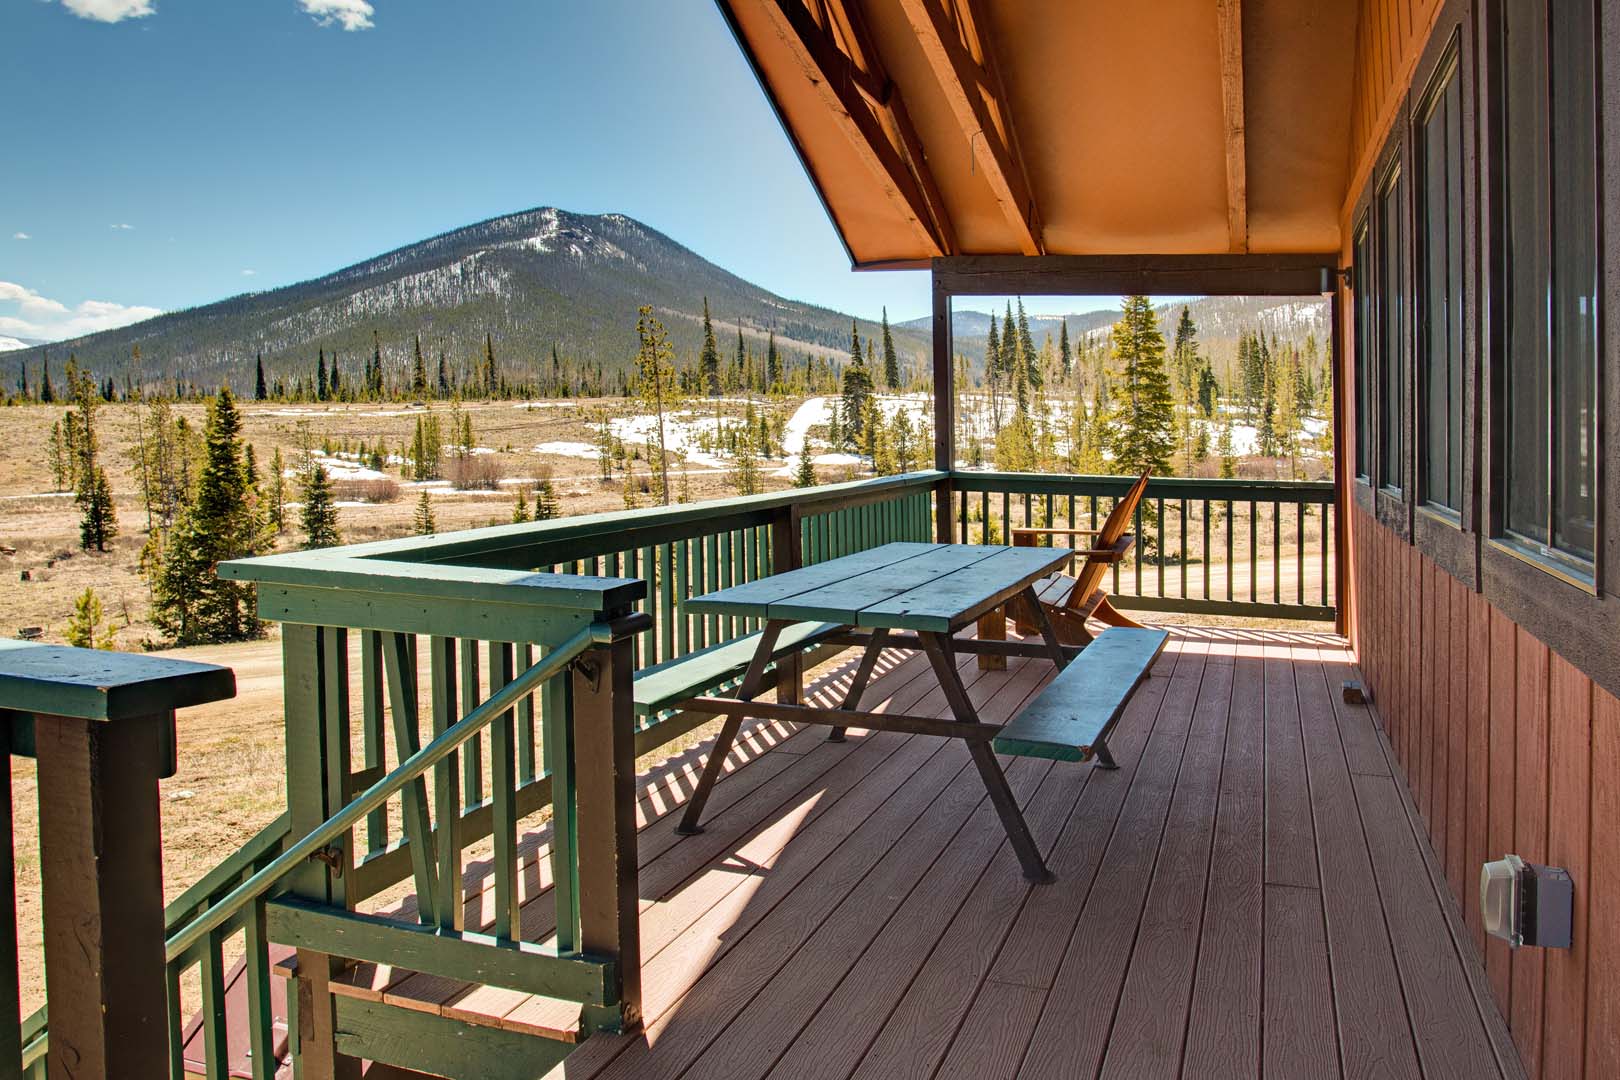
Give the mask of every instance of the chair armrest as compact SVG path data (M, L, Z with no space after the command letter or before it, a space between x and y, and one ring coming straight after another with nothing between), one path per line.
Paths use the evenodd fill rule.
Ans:
M1018 527L1011 530L1014 537L1021 534L1034 535L1097 535L1102 531L1097 529L1030 527Z
M1134 534L1126 533L1112 546L1108 548L1099 548L1075 552L1076 557L1083 557L1090 561L1106 564L1116 563L1123 560L1130 549L1134 544L1135 538Z

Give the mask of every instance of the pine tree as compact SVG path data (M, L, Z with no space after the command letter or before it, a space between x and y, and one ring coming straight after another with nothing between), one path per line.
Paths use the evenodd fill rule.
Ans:
M285 477L285 468L279 446L274 449L271 464L271 474L267 488L265 514L267 526L277 535L285 530L285 504L286 500Z
M1040 390L1043 384L1042 374L1035 363L1035 352L1024 307L1020 296L1017 301L1019 358L1023 366L1022 376L1032 390Z
M882 340L885 386L892 391L900 389L900 367L898 355L891 334L885 306L882 311Z
M712 397L720 397L721 390L718 350L711 319L707 297L703 301L703 341L699 364L701 374L705 382L707 394Z
M437 391L440 398L448 397L450 393L450 379L445 351L441 339L441 345L438 357L437 382Z
M64 631L64 636L68 644L72 647L111 650L116 648L116 628L109 623L103 629L104 605L92 587L88 587L75 600L73 613Z
M50 404L55 402L55 392L50 378L48 352L42 349L42 368L40 385L39 400L41 404Z
M341 396L339 363L338 355L335 351L329 367L328 390L330 400L340 400Z
M739 319L738 326L737 345L733 371L731 375L731 386L740 387L744 385L743 378L747 361L747 357L742 327Z
M367 379L367 391L376 401L382 398L384 385L379 333L375 329L373 335L374 347Z
M268 393L261 353L256 355L256 366L255 389L254 397L256 401L265 401L268 397Z
M1123 384L1115 402L1112 417L1114 432L1112 448L1116 464L1125 471L1135 473L1146 471L1163 474L1169 471L1173 437L1174 408L1169 379L1165 369L1165 343L1149 298L1142 296L1125 297L1122 316L1113 331L1113 347Z
M989 319L987 337L985 367L985 378L989 391L993 428L999 430L1001 426L1000 401L999 392L1003 383L1004 362L1003 357L1003 347L998 329L998 321L993 312Z
M1216 448L1220 459L1220 476L1224 479L1236 478L1237 457L1235 452L1233 430L1231 418L1227 416L1222 422Z
M552 520L561 516L560 505L554 486L549 477L541 477L536 483L533 520L538 521Z
M852 336L850 361L843 371L841 392L842 396L843 433L845 440L857 440L864 434L867 405L871 397L873 383L865 359L856 325L852 320Z
M779 389L781 378L781 367L774 329L769 332L766 359L765 388L766 392L773 392Z
M19 364L18 395L21 400L26 401L30 398L30 389L27 374L27 370L26 359L21 359Z
M99 552L105 552L107 543L118 534L115 510L109 482L105 469L98 466L92 470L87 480L82 480L79 502L82 513L80 528L82 549L89 550L92 546Z
M426 366L421 347L420 334L416 333L414 337L411 391L413 397L419 400L427 397L428 385Z
M324 349L320 349L318 356L318 363L316 381L316 396L318 401L325 401L329 399L329 391L326 362L324 355Z
M662 323L652 315L653 307L644 304L639 310L637 329L639 345L637 360L638 382L642 401L653 409L656 417L655 443L658 492L664 505L670 504L668 443L666 433L666 413L676 406L678 381L673 363L673 351Z
M802 444L797 466L795 470L793 483L796 488L807 488L817 486L818 482L811 453L810 439L807 435Z
M1060 323L1059 354L1062 374L1067 378L1072 372L1072 355L1066 316Z
M436 531L436 523L432 508L428 489L421 487L413 516L413 530L416 535L433 535Z
M524 488L520 484L516 491L516 496L511 519L513 524L525 523L531 520L528 504Z
M302 525L305 535L305 550L335 546L341 542L337 524L337 509L334 504L328 476L323 466L317 464L306 473L303 489Z
M491 397L495 396L498 388L498 375L497 364L493 350L492 334L486 331L485 353L483 363L483 382L486 394Z

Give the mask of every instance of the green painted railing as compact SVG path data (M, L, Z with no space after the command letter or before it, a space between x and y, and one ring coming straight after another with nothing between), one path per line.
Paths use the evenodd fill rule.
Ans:
M1337 554L1334 536L1334 486L1332 482L1153 478L1138 508L1134 528L1138 538L1130 557L1113 568L1110 586L1112 602L1122 608L1274 618L1335 619L1337 604L1334 588ZM1131 483L1131 477L959 472L953 473L953 534L963 542L1009 543L1011 530L1022 526L1097 528Z

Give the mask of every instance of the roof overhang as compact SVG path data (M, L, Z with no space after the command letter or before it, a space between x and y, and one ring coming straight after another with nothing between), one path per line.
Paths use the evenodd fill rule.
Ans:
M1151 3L1081 3L1059 0L717 0L858 268L923 267L939 256L1301 253L1337 251L1350 160L1350 116L1358 5L1287 0L1155 0Z

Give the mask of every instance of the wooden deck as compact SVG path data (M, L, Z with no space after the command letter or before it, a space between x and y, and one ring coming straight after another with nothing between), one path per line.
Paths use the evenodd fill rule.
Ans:
M645 1033L591 1037L551 1074L569 1080L592 1078L1103 1077L1520 1077L1518 1061L1392 756L1368 709L1343 705L1338 684L1353 674L1343 641L1327 634L1201 630L1177 632L1112 739L1119 772L1033 759L1011 759L1007 773L1058 883L1028 886L960 741L853 732L845 744L825 742L825 731L760 724L746 731L710 801L704 835L678 838L672 813L696 780L703 747L672 760L645 781L641 849ZM559 1003L396 972L360 969L343 991L513 1029L560 1033L572 1017ZM1005 672L981 672L964 656L970 694L987 721L1009 718L1051 672L1048 664L1013 660ZM878 707L949 714L925 661L895 655L864 699ZM547 903L525 907L525 936L544 939ZM531 899L548 885L542 864L526 875ZM831 698L852 662L812 689ZM480 922L480 897L469 901L468 925Z

